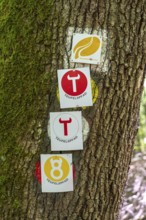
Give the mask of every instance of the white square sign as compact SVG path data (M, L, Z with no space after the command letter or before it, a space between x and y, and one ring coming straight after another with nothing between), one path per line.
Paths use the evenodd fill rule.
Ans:
M55 154L57 155L51 154L42 154L41 157L41 168L42 188L42 192L62 192L73 191L73 179L72 160L72 155L70 154Z
M54 151L59 151L78 150L82 150L83 148L82 131L82 127L81 112L77 111L75 112L62 112L50 113L50 118L51 138L51 150Z
M75 33L73 35L72 51L71 56L71 61L74 62L81 63L96 64L100 63L101 50L102 42L102 38L96 35L83 34Z
M58 81L59 87L60 103L60 107L63 108L88 106L92 106L93 105L92 100L92 95L90 77L90 72L89 67L84 67L86 68L68 69L58 70Z

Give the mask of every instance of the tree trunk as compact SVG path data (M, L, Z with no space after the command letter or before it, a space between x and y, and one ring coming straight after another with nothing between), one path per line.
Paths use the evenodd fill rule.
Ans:
M1 144L0 155L1 175L0 179L1 209L0 215L2 220L20 219L35 220L56 220L60 219L77 220L83 219L94 220L117 220L118 212L133 150L134 139L138 129L139 109L144 78L145 52L145 10L144 0L118 1L72 0L56 1L46 0L18 1L9 0L0 2L0 47L1 97L1 135ZM41 193L41 186L34 175L35 165L41 154L51 153L50 142L47 132L47 126L50 112L60 111L60 106L56 94L57 86L57 69L70 68L89 65L70 63L70 56L71 34L76 33L100 33L103 37L103 52L101 65L91 65L91 75L98 87L98 98L92 107L84 109L78 108L73 110L82 110L83 115L90 125L90 132L88 138L84 144L84 150L72 152L77 176L75 180L73 192L63 193Z

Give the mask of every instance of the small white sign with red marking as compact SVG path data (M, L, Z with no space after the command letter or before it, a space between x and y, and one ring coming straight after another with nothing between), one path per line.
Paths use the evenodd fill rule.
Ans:
M50 113L50 119L51 139L51 150L54 151L60 151L77 150L81 150L83 149L82 130L82 126L81 113L80 111L76 111L74 112L60 112Z
M68 69L58 70L58 82L59 86L60 104L61 108L78 107L87 106L91 106L93 105L92 100L92 95L90 77L90 71L88 67L84 67L86 68L70 69Z

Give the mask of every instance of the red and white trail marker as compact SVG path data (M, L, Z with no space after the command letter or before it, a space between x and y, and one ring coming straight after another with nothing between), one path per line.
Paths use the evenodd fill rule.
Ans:
M68 136L68 124L71 124L72 123L72 119L70 116L69 119L65 120L63 120L60 116L59 121L60 122L58 123L63 124L64 134L64 136Z
M59 88L60 100L60 104L61 108L65 108L83 106L91 106L93 105L92 100L92 95L90 79L90 71L88 67L84 67L86 68L72 69L68 69L58 70L58 80Z
M82 131L82 127L81 112L77 111L73 112L60 112L50 113L50 120L51 140L51 150L54 151L62 151L67 150L65 151L72 150L82 150L83 148Z

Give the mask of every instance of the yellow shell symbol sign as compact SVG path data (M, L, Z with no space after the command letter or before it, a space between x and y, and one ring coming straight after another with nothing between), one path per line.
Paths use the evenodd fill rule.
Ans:
M100 46L100 39L96 37L87 37L81 40L74 46L73 51L75 59L77 59L81 57L88 56L92 55L92 54L96 53Z
M55 182L61 182L66 179L69 174L70 170L70 166L67 160L64 158L60 156L52 156L48 159L47 160L44 165L44 170L45 174L50 181Z

